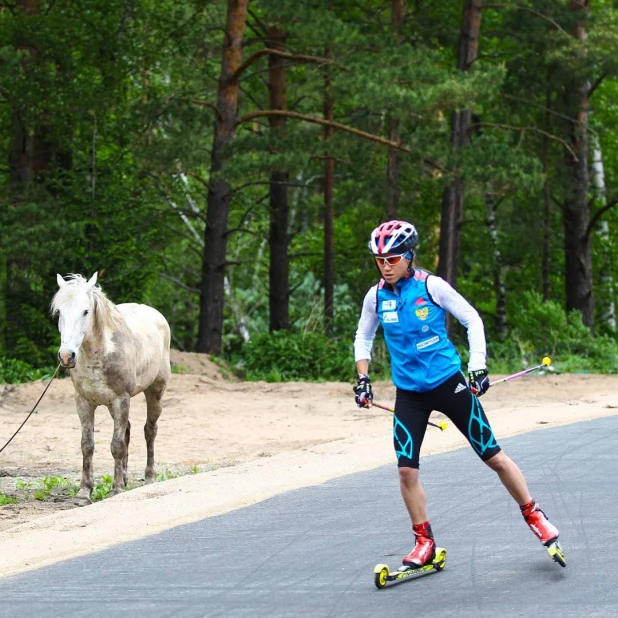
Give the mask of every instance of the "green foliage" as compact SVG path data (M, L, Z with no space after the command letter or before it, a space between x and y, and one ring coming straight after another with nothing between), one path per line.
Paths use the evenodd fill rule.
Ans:
M67 496L72 497L76 495L79 489L79 486L66 477L60 476L43 477L34 481L26 482L21 479L16 480L16 488L17 490L31 493L33 498L40 501L47 500L52 493L61 493Z
M0 493L0 506L4 506L10 504L14 504L19 502L19 499Z
M354 366L349 342L344 343L330 338L320 333L292 333L284 331L277 331L273 333L256 336L243 349L244 370L248 380L263 380L270 382L297 380L301 381L324 380L349 380L354 374Z
M61 489L66 490L67 495L74 496L78 493L79 486L75 484L70 480L65 477L56 476L54 477L45 477L30 487L35 487L34 498L41 501L46 500L55 489Z
M35 368L23 361L17 359L0 356L0 384L16 384L35 381L41 379L48 379L53 375L54 367Z
M91 494L91 500L94 502L102 500L105 498L107 498L112 489L113 485L113 476L109 475L102 475L101 479L97 483L96 481Z
M168 468L161 472L157 472L156 477L156 482L160 482L177 478L183 475L181 471L173 471ZM190 469L189 473L193 474L197 473Z
M554 301L543 301L538 293L528 292L523 295L522 303L513 321L511 337L503 344L489 343L489 366L492 372L516 371L524 367L539 364L544 356L550 356L554 369L564 372L578 372L618 373L618 342L613 338L606 335L594 337L582 322L579 312L572 312L567 315L560 304Z

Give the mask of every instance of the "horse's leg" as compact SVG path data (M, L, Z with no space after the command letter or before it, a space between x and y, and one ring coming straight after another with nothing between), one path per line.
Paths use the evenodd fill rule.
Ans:
M145 472L145 479L147 483L151 483L155 481L154 453L154 443L157 433L157 423L162 411L161 400L166 387L166 382L155 382L144 391L147 403L147 419L144 430L147 448L147 462Z
M125 480L127 472L124 466L127 460L128 446L125 441L127 432L130 403L130 398L128 394L123 397L115 400L108 407L114 423L114 429L111 444L111 451L115 461L114 478L112 489L109 495L113 496L123 491L125 486Z
M82 431L81 445L83 457L83 462L82 473L79 491L76 496L75 501L79 504L83 505L92 503L90 497L94 485L93 472L93 455L95 446L94 437L94 413L97 406L89 402L81 396L76 393L76 406L81 425Z
M127 420L127 426L125 436L126 453L123 462L124 476L124 480L125 488L128 483L128 460L130 437L130 433L131 425L129 420Z

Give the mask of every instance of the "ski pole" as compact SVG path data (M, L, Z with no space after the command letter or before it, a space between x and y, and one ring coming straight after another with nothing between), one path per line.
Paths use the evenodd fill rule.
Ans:
M500 383L506 382L519 377L540 369L551 364L551 359L548 357L544 357L541 364L534 366L511 375L489 383L490 387ZM474 388L471 388L472 392L476 395L478 391Z
M443 431L448 427L448 422L443 422L435 423L428 420L428 424L437 428ZM374 406L387 411L394 413L396 411L393 409L375 402L372 402L372 406Z
M506 377L502 378L490 383L490 387L491 386L517 378L532 372L540 369L551 364L551 359L548 357L544 357L541 364L529 368Z

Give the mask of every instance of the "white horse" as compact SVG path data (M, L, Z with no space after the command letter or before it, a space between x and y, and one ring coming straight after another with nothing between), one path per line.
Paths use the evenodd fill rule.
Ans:
M146 483L155 481L154 458L154 442L157 432L157 422L162 410L161 400L171 374L170 363L170 328L165 318L156 310L146 305L131 303L114 305L96 285L97 277L96 272L88 281L80 275L71 275L68 280L57 274L59 289L51 303L52 314L59 314L58 328L62 337L58 357L62 366L69 369L74 388L77 411L81 422L83 465L78 502L89 503L93 487L94 413L98 405L107 406L115 424L110 448L115 461L113 487L110 496L122 492L128 481L127 469L130 434L129 410L131 397L144 392L147 403L147 418L144 429L147 446Z

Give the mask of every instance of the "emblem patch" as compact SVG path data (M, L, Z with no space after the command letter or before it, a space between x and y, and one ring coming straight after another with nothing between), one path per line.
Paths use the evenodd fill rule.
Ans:
M383 311L387 311L396 309L396 300L385 300L383 301L382 302L382 309Z
M415 310L415 313L417 317L421 320L425 320L428 316L428 307L424 306L426 307L420 307Z
M390 311L392 312L384 312L383 315L383 319L385 323L395 323L399 322L398 315L399 314L395 311Z

